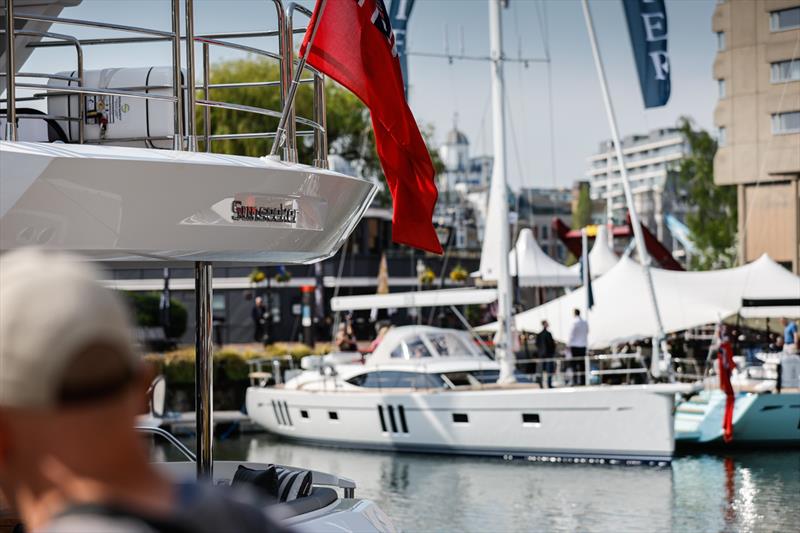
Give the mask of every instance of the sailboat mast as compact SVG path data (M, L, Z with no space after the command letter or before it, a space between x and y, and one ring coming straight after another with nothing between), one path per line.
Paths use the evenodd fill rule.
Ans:
M653 350L651 370L656 378L660 373L659 362L660 343L664 336L663 326L658 306L650 268L650 257L646 249L639 219L634 203L615 115L609 92L603 64L598 47L591 14L587 0L582 0L583 11L592 49L593 56L601 89L616 155L634 236L638 256L643 267L650 297L656 321L657 329L653 342Z
M491 183L489 211L495 210L500 221L498 235L485 235L486 239L498 239L497 247L500 251L497 275L498 303L498 322L500 334L500 341L496 347L496 357L501 366L499 382L513 382L515 362L511 334L511 299L512 291L508 259L510 243L507 193L505 122L505 88L503 70L502 25L502 0L489 0L489 15L491 58L490 68L491 72L493 144L494 157Z

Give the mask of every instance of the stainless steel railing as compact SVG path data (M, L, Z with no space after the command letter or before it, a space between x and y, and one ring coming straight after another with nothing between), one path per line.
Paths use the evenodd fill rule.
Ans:
M214 141L250 139L276 139L276 132L266 131L214 134L211 109L220 109L279 118L287 98L294 69L294 33L304 33L306 28L295 28L293 21L296 12L310 17L311 11L292 2L285 10L282 0L269 0L275 7L277 28L261 31L231 32L195 35L194 0L171 0L171 31L142 27L14 11L13 0L6 0L3 9L6 14L5 28L1 29L6 46L6 71L0 74L6 78L7 94L5 98L7 125L3 138L16 141L18 119L45 118L68 122L77 124L78 143L95 142L119 142L167 140L171 137L143 136L123 139L87 141L85 132L86 112L85 95L112 96L172 102L174 111L173 150L198 150L198 135L195 112L202 109L203 125L201 136L205 151L211 152ZM91 87L85 83L84 47L147 43L169 42L171 46L173 78L171 86L149 86L118 88ZM298 162L296 139L297 135L313 137L314 152L312 164L327 168L327 140L324 83L324 76L307 66L313 77L301 79L300 83L313 85L312 118L296 117L292 107L282 154L284 160ZM278 62L280 79L221 83L212 83L210 54L213 47L245 52ZM15 39L21 36L47 38L27 45L32 48L71 46L76 50L76 73L70 76L33 72L15 72ZM236 89L250 87L275 87L279 91L281 109L267 109L212 98L212 91L219 89ZM78 96L77 116L28 115L16 113L16 102L71 95ZM68 34L15 29L14 22L20 20L87 27L136 34L131 36L80 39ZM231 40L278 37L278 53ZM66 86L56 87L41 83L17 81L17 78L59 79L68 82ZM41 90L32 97L17 97L17 88ZM184 81L181 43L186 43L186 76ZM154 89L162 89L172 87L171 96L150 93ZM182 2L184 6L185 36L180 34ZM196 64L195 48L199 44L201 48L201 65ZM198 71L202 72L201 83L195 82ZM296 123L306 128L297 132Z

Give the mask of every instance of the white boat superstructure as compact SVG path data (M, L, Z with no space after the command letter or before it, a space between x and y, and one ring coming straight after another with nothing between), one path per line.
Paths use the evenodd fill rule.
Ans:
M545 389L518 376L518 384L497 385L500 365L485 355L466 332L422 326L405 326L391 329L373 354L360 364L357 353L348 362L345 354L321 360L281 385L267 387L253 386L247 390L247 410L253 420L270 431L287 438L323 444L371 449L501 456L507 458L659 464L670 462L674 448L672 413L675 393L690 390L686 385L660 385L589 386Z

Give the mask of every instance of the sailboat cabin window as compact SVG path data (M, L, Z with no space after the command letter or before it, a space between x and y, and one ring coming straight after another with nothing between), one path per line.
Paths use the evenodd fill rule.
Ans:
M432 355L425 344L421 338L416 337L406 342L409 358L411 359L415 359L432 357Z
M428 338L439 356L458 356L462 357L474 355L472 350L468 347L465 344L458 336L449 334L437 334L428 336Z

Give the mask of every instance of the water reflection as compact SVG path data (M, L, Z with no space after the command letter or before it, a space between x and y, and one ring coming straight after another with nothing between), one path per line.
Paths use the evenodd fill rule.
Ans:
M357 495L375 500L405 531L439 530L452 531L689 531L796 530L798 498L800 494L800 451L771 451L725 456L686 456L675 459L672 468L627 467L509 462L496 459L357 451L290 444L267 435L233 439L216 444L217 458L281 463L332 472L357 480Z

